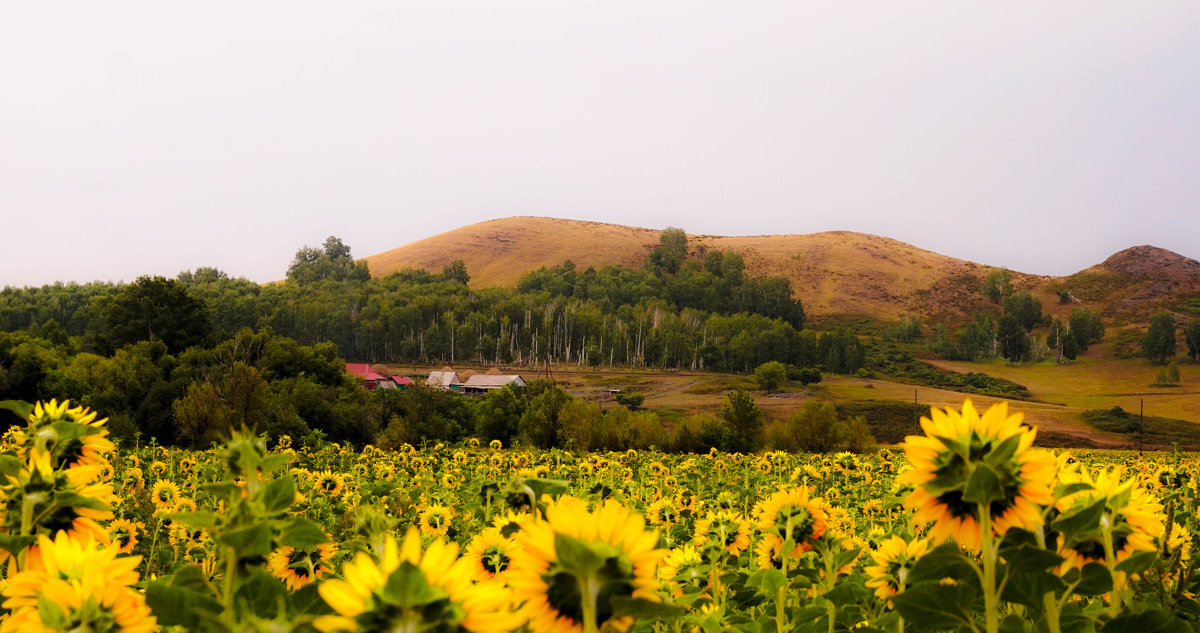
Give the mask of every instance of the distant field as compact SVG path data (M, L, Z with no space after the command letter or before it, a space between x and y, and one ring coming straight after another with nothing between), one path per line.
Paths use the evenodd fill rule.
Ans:
M699 413L718 414L726 392L741 387L750 391L769 419L786 419L810 397L839 404L862 403L917 402L920 411L927 414L930 406L960 406L966 396L983 408L1001 400L997 398L882 380L829 375L817 386L790 385L783 393L769 395L757 390L751 377L731 374L614 369L589 370L573 366L553 369L553 377L576 397L608 406L617 406L608 389L634 389L646 395L643 408L659 411L669 427L673 418ZM1105 395L1138 391L1147 393L1147 415L1200 421L1200 397L1192 390L1200 387L1200 367L1192 388L1187 387L1190 366L1184 368L1184 387L1178 389L1148 388L1158 369L1135 361L1085 361L1077 365L1060 367L1041 365L1007 367L1002 364L932 361L936 366L959 371L980 371L1025 384L1042 402L1012 402L1009 406L1045 433L1082 438L1080 442L1106 446L1131 446L1130 438L1119 433L1100 431L1083 421L1080 414L1086 410L1120 406L1136 414L1138 396ZM396 369L418 376L441 367L403 367ZM538 371L509 367L528 381L538 376ZM460 365L459 370L480 368Z

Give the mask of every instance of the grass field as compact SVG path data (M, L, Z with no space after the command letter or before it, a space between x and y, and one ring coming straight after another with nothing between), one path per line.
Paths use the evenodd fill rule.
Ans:
M930 362L947 370L982 372L1026 385L1039 401L1014 403L1014 408L1024 413L1028 422L1050 434L1080 438L1083 444L1113 447L1134 446L1129 435L1097 429L1083 419L1083 412L1119 406L1135 415L1144 399L1146 415L1200 424L1200 369L1189 365L1182 368L1183 385L1175 388L1151 388L1158 367L1138 360L1082 360L1072 365L1034 364L1007 366L1002 363L970 363L935 360ZM780 393L768 395L757 390L752 377L731 374L614 369L581 369L573 367L554 368L552 376L576 397L605 406L618 406L608 389L633 389L646 395L643 408L658 411L669 428L673 418L698 413L718 414L726 392L739 388L748 389L769 420L784 420L812 397L837 404L917 402L919 410L927 412L929 407L959 406L966 394L945 389L892 382L882 379L827 375L819 385L804 387L794 382ZM968 395L982 407L1002 400L990 396ZM437 367L397 368L418 377ZM528 381L538 376L537 372L512 367ZM458 369L479 369L462 365Z

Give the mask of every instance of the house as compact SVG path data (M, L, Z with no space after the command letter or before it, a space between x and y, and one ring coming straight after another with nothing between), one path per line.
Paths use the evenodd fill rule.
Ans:
M393 389L398 388L403 389L414 384L411 379L405 376L384 376L373 370L369 364L363 363L359 364L351 363L346 363L346 372L364 381L365 387L370 390L377 389Z
M462 384L456 372L451 368L447 366L442 368L441 370L431 371L425 383L427 387L449 390L460 390Z
M449 367L444 367L438 371L432 371L426 381L426 385L431 387L462 392L471 395L483 395L492 390L502 388L511 384L522 387L526 384L521 376L504 374L494 368L483 374L466 371L459 373Z

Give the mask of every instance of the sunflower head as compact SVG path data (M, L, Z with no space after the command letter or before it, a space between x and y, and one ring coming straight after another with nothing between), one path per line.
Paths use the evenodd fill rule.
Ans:
M953 538L966 549L978 550L981 543L981 526L986 520L994 533L1002 534L1012 527L1032 529L1043 523L1041 506L1054 503L1050 488L1055 475L1055 459L1050 453L1031 449L1037 431L1022 424L1022 414L1009 415L1006 402L997 403L980 416L969 399L963 403L962 411L933 409L931 418L920 419L926 435L906 437L904 448L912 468L896 478L898 484L912 484L916 486L906 499L905 505L916 510L913 519L919 523L934 523L929 535L936 544Z
M776 537L775 541L780 548L790 543L789 555L796 556L811 549L813 544L824 536L828 526L828 506L822 498L810 498L808 488L803 486L782 489L772 494L757 504L755 511L757 526L761 531Z
M317 618L313 626L326 633L341 631L469 631L475 633L499 633L515 630L523 624L521 618L510 611L511 597L507 588L496 582L472 583L468 560L458 558L458 545L438 540L423 549L419 532L411 527L402 543L388 539L378 560L361 551L343 569L344 579L325 580L318 587L319 593L336 614Z
M633 617L618 615L613 600L620 598L638 598L656 600L656 570L663 552L657 549L658 533L645 528L643 519L612 499L594 511L589 511L585 501L572 497L564 497L547 505L545 520L530 524L516 537L521 549L515 554L508 582L515 590L514 598L524 602L523 612L529 620L530 631L563 633L607 629L625 632L632 624Z
M871 556L875 564L864 569L869 578L865 584L875 589L875 595L881 599L887 599L903 590L908 576L916 562L928 550L928 540L918 539L908 542L899 536L893 536L881 544Z
M1089 562L1109 562L1117 564L1139 551L1154 551L1164 534L1163 506L1155 500L1132 478L1121 481L1122 471L1118 468L1100 471L1094 475L1083 469L1064 479L1064 483L1081 483L1091 488L1060 497L1055 507L1060 517L1052 526L1063 526L1063 530L1055 535L1059 542L1060 554L1065 559L1064 568L1076 567L1081 568ZM1107 561L1106 539L1110 539L1114 561Z

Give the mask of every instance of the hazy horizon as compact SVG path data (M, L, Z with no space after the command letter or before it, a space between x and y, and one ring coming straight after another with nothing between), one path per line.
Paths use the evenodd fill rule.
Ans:
M736 5L538 0L365 3L348 6L276 1L179 6L136 0L118 5L11 3L0 9L0 206L6 243L0 251L0 287L131 279L210 266L260 282L282 279L296 250L337 234L359 259L480 221L522 215L575 219L713 235L773 235L845 230L882 235L949 256L1038 275L1074 274L1127 247L1149 244L1200 260L1200 116L1199 4L1182 0L1148 4L1011 2L989 6L936 2L832 4L750 1Z

